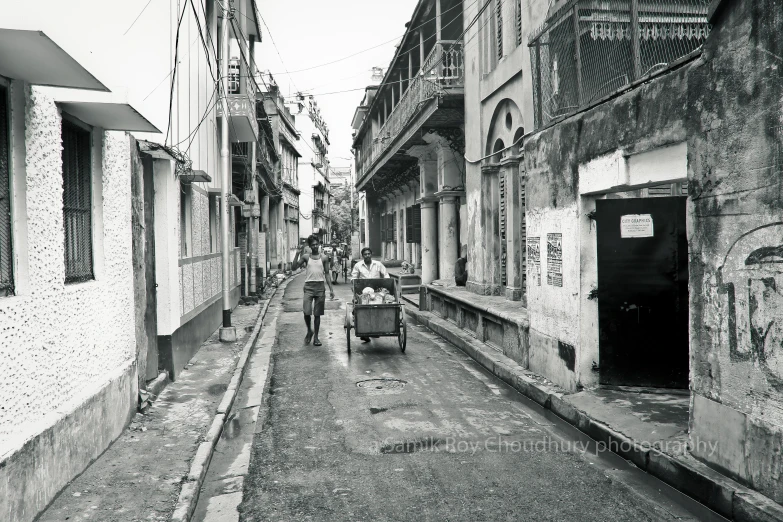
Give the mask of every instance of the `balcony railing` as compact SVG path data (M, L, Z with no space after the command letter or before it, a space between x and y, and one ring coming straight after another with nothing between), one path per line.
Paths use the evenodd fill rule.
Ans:
M703 45L710 31L707 15L709 0L615 0L611 2L592 0L571 0L555 13L529 40L532 71L536 128L568 115L630 85L639 80L666 69L679 60L695 52Z
M230 81L229 92L226 98L229 112L231 140L235 142L251 142L258 138L258 124L256 120L256 98L257 86L252 75L244 78L235 78ZM217 118L223 118L223 103L217 103ZM236 92L240 83L244 85L243 92Z
M384 123L370 142L365 141L358 164L360 175L367 171L388 148L396 137L403 132L420 109L423 103L438 94L452 89L464 87L464 56L462 42L442 40L437 42L417 75L408 82L408 86Z

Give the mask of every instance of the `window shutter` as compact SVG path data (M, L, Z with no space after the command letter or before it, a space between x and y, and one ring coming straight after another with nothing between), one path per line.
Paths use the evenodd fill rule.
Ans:
M360 221L360 240L363 245L366 243L365 220L363 219L361 220Z
M12 295L14 283L13 278L12 232L11 209L11 191L9 171L8 106L7 100L8 90L0 85L0 296Z
M91 202L91 153L90 133L67 121L62 121L63 150L62 154L63 172L63 200L65 248L65 283L78 282L93 279Z
M414 243L413 238L414 236L412 220L413 211L413 207L406 207L405 211L406 215L405 219L406 231L406 243Z
M497 41L497 56L498 60L502 59L503 55L503 39L502 32L503 28L502 7L502 0L495 0L496 25Z
M421 244L421 206L417 204L412 207L412 216L413 238L413 242Z
M397 213L393 211L391 215L391 241L396 243L397 239Z
M516 3L516 45L519 46L522 44L522 0L517 0Z
M381 242L385 242L386 240L386 216L385 214L381 216L380 230Z

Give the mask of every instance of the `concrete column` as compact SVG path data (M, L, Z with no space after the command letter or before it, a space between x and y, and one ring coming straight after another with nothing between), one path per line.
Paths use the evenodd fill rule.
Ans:
M261 198L260 205L260 232L267 232L267 236L268 238L269 222L269 196L267 194ZM261 277L266 277L268 274L268 270L267 263L268 263L270 254L267 240L264 245L264 249L266 253L266 261L261 268Z
M437 202L429 200L421 202L421 228L422 270L422 282L426 284L438 279L438 233Z
M521 300L523 293L523 253L526 246L520 233L524 217L524 211L521 207L520 194L520 179L519 172L520 156L505 158L501 163L500 175L505 176L506 196L506 250L507 254L506 261L506 275L507 283L504 291L507 299L516 301Z
M500 295L504 292L501 288L500 268L501 250L499 224L499 185L498 181L499 165L495 164L481 166L480 214L476 217L480 220L481 240L481 248L476 248L473 253L468 255L468 277L467 290L483 295Z
M459 253L460 244L459 240L458 221L457 217L459 211L458 206L459 198L454 196L445 196L440 198L439 227L439 278L453 280L455 266Z
M285 223L285 206L284 201L282 198L277 206L277 226L275 230L278 255L278 261L282 270L287 270L287 237Z

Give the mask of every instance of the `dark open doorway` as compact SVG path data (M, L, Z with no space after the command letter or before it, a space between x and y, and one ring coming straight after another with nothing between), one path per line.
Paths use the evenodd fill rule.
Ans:
M688 330L688 258L686 228L686 197L662 197L601 200L596 201L599 317L600 384L676 388L687 388L689 371Z

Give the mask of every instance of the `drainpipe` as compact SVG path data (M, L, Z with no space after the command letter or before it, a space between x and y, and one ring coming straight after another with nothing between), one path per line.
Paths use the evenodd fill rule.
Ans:
M232 187L231 183L229 137L229 120L230 114L227 99L228 88L229 26L231 16L229 2L224 2L223 19L221 39L220 43L222 60L220 64L222 112L220 153L221 167L221 187L223 191L222 203L223 215L221 222L221 256L223 325L219 333L220 342L237 342L236 328L231 326L230 275L230 257L229 244L231 209L229 203Z

